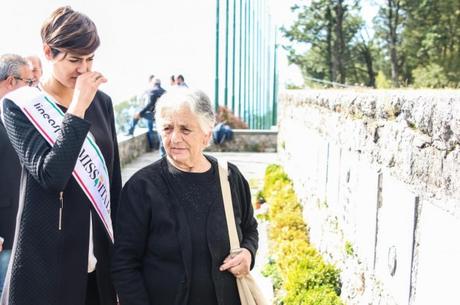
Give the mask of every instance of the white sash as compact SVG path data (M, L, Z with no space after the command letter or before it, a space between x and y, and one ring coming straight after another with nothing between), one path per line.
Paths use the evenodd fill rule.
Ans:
M110 238L113 243L113 233L112 224L110 216L110 191L108 171L102 154L91 133L88 133L82 147L72 174L79 185L90 201L96 212L103 224ZM53 146L61 132L61 127L64 114L54 101L52 97L36 88L30 87L23 87L8 94L5 98L11 100L19 107L34 126L50 145Z

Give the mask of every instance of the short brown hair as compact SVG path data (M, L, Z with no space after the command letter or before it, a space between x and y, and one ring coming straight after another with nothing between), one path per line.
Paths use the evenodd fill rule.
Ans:
M93 53L100 46L100 41L95 24L90 18L83 14L75 11L69 6L65 6L57 8L42 25L41 32L42 42L47 44L51 49L54 57L61 52L68 53L74 53L80 55L87 55Z

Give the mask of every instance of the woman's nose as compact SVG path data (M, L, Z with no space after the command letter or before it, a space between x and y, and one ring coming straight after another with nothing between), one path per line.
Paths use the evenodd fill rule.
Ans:
M80 74L85 73L89 71L89 63L84 60L80 62L77 68L77 70Z
M175 129L174 129L171 134L171 141L174 143L179 143L181 140L181 135L179 131Z

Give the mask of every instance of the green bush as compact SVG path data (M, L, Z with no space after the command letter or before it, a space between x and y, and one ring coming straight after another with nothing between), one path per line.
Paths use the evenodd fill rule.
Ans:
M306 238L306 226L301 216L297 213L290 211L286 211L288 212L282 213L283 217L274 217L269 213L270 216L269 219L271 221L270 238L273 240L293 240L292 236L296 236L301 235L298 237L305 236Z
M270 205L269 214L268 212L269 219L273 219L285 217L283 214L291 213L295 213L301 215L301 207L297 199L296 195L291 186L282 185L279 181L275 183L276 188L274 188L268 195L264 190L264 196L266 200Z
M443 68L439 65L433 63L426 66L416 67L412 72L414 79L414 87L419 88L443 88L449 86L449 81L447 77L446 73Z
M352 243L348 241L346 241L345 246L345 253L346 251L347 255L352 256L354 255L354 251Z
M305 290L298 294L292 295L287 295L284 301L284 305L342 305L344 304L336 294L333 290L327 287L320 287L322 288L317 288L310 290Z
M383 71L379 71L376 77L376 88L379 89L387 89L392 87L391 81L387 79Z
M265 198L267 198L267 194L271 193L275 190L277 185L284 185L289 184L291 183L289 177L287 176L279 165L272 164L272 165L267 166L264 179L264 184L263 193Z
M338 296L341 290L341 286L339 280L339 272L333 265L324 263L322 256L316 255L314 256L305 256L298 260L297 263L289 267L286 281L284 286L288 295L293 294L298 294L305 290L323 287L328 287L334 291Z
M281 288L282 282L281 275L277 265L275 261L271 258L269 261L264 267L262 271L262 275L266 277L271 277L272 279L274 290L277 291Z
M292 183L281 167L277 165L271 165L267 168L264 180L263 196L269 205L269 231L271 259L264 269L264 274L272 277L274 285L276 298L281 304L286 305L310 304L315 305L341 305L342 303L339 297L341 286L339 272L333 265L325 263L319 252L309 244L307 228L302 216L302 208L295 194Z

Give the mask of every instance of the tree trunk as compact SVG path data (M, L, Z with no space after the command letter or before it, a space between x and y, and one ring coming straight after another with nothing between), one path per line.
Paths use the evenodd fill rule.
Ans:
M389 36L390 57L391 63L391 76L394 87L399 87L399 73L400 75L399 66L397 48L398 43L397 30L399 24L400 2L399 0L388 0L388 14Z
M368 81L366 85L374 88L376 87L375 80L375 73L373 69L373 59L372 54L369 47L368 47L364 41L363 41L361 45L361 53L366 64L366 68L368 76Z
M336 21L335 25L336 43L336 51L337 71L339 75L339 82L344 84L346 80L346 76L344 63L345 47L345 42L343 30L343 21L344 15L343 0L337 0L335 7L335 13Z
M333 58L334 58L333 52L332 35L332 30L333 24L331 10L329 5L326 10L327 30L327 37L326 35L327 43L327 58L329 74L329 80L334 82L336 80L335 65Z

